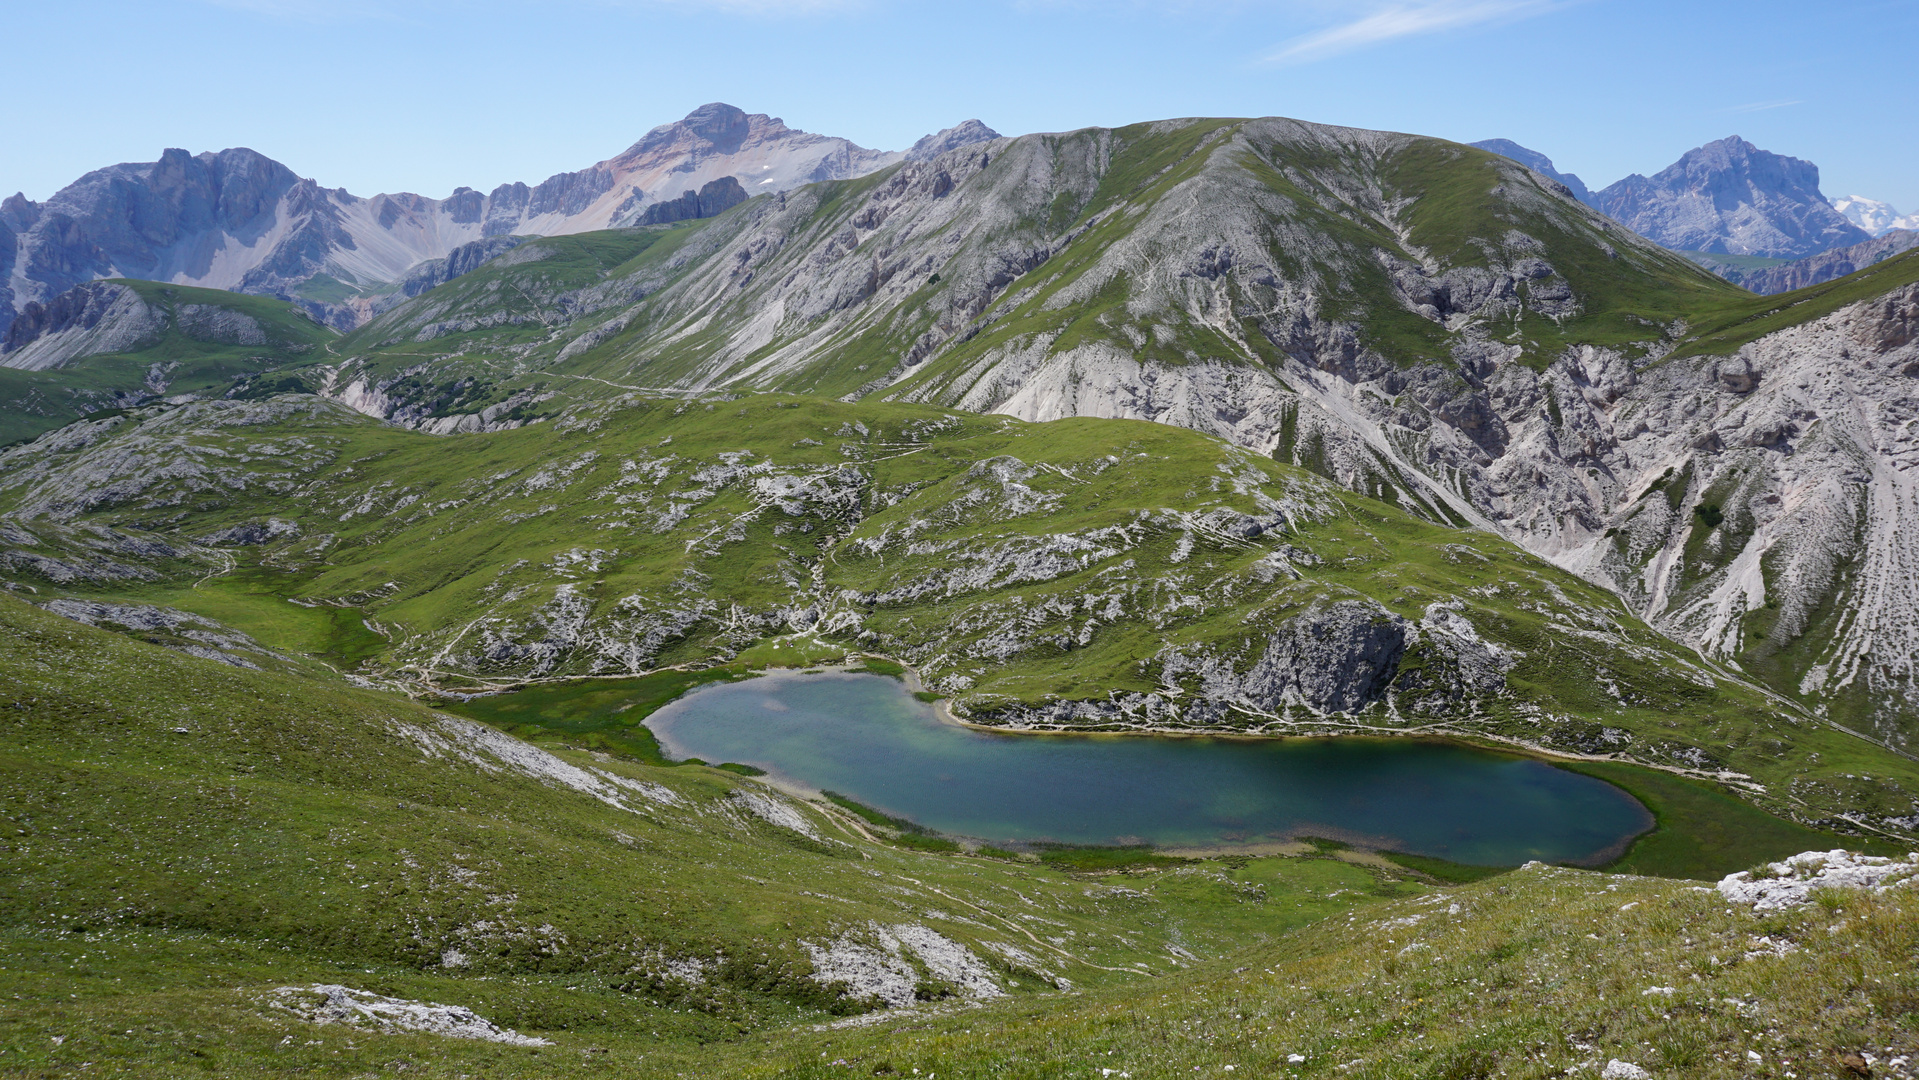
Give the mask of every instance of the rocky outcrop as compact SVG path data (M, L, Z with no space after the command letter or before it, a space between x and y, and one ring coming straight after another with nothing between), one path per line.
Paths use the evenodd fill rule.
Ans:
M1672 249L1774 257L1800 258L1870 240L1870 236L1835 210L1819 190L1819 170L1813 163L1764 151L1736 135L1686 152L1678 162L1649 178L1635 173L1601 190L1593 199L1594 206L1646 237Z
M28 370L44 370L60 367L91 355L131 351L158 341L168 325L165 311L147 304L132 288L108 282L81 284L45 303L29 302L0 341L0 366Z
M473 271L492 259L538 237L517 235L499 235L476 240L455 248L444 257L419 264L409 271L401 283L400 293L407 298L414 297Z
M634 223L640 225L660 225L683 221L714 217L747 200L747 195L736 177L727 176L706 183L697 193L691 190L684 191L679 198L649 205Z
M114 630L191 655L227 665L257 670L264 659L285 660L246 635L208 619L175 609L139 604L127 604L75 599L56 599L41 605L45 610L85 624Z

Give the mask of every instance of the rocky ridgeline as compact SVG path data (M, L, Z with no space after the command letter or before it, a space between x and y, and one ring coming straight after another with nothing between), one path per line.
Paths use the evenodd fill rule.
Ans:
M372 297L387 295L424 263L451 258L464 245L512 234L554 235L711 216L745 197L742 181L756 194L823 180L861 176L904 159L903 153L868 150L846 140L789 129L777 118L714 102L649 133L623 153L582 170L559 173L536 185L508 182L487 193L463 187L441 200L404 192L364 198L299 177L279 163L245 147L196 155L170 148L155 162L116 165L89 173L40 204L16 195L0 204L0 332L30 303L42 304L96 278L133 277L300 300L305 285L321 275ZM998 136L975 119L926 137L911 152L920 155ZM377 313L378 303L308 301L319 319L349 329ZM211 250L224 253L210 265L201 253ZM689 205L680 194L690 188L700 193Z

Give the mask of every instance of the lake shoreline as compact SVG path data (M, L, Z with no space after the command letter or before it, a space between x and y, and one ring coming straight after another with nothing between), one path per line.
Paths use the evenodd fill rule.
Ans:
M1294 853L1303 840L1480 866L1515 866L1533 858L1588 867L1610 861L1657 824L1651 810L1618 785L1560 770L1553 762L1503 746L1488 747L1439 732L1320 731L1311 740L1242 732L1176 731L1141 739L1035 739L1023 745L993 735L1086 733L1014 731L966 722L927 692L916 673L893 662L857 660L761 669L751 678L712 685L660 708L644 721L671 758L744 762L770 788L811 800L830 790L953 839L1032 849L1147 846L1191 857Z

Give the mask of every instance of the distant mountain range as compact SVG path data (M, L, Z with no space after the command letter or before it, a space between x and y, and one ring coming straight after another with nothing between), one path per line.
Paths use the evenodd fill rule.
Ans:
M1831 201L1834 208L1854 224L1876 237L1893 230L1919 230L1919 214L1900 215L1897 210L1888 203L1856 195L1848 195Z
M869 150L844 139L790 129L780 119L715 102L653 130L621 154L576 172L557 174L538 184L506 183L485 194L463 186L442 200L406 193L358 197L340 188L325 188L249 148L196 155L170 148L155 162L116 165L89 173L40 204L17 194L0 204L0 333L28 303L49 301L79 284L106 277L146 279L280 297L303 303L317 319L348 329L404 295L398 285L420 264L450 257L467 244L512 234L559 235L712 215L757 193L784 191L805 183L862 176L904 160L920 160L997 134L975 119L926 137L906 152Z
M1900 216L1890 204L1854 195L1829 201L1819 188L1819 170L1813 163L1768 152L1735 135L1694 149L1654 176L1631 175L1597 192L1589 191L1577 175L1558 172L1547 155L1501 138L1472 144L1509 158L1565 185L1572 195L1667 248L1700 256L1694 260L1717 274L1757 292L1768 294L1812 285L1844 275L1910 248L1919 215Z

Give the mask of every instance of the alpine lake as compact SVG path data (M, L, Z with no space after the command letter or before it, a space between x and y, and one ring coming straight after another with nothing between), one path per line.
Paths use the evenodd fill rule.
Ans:
M937 832L1005 845L1146 846L1163 849L1229 851L1312 837L1477 866L1513 866L1531 860L1596 866L1617 857L1655 822L1645 806L1614 785L1530 758L1440 741L1399 738L1273 738L1004 733L951 723L896 678L866 673L777 671L749 679L700 686L660 707L644 720L668 758L743 763L794 790L831 792Z

